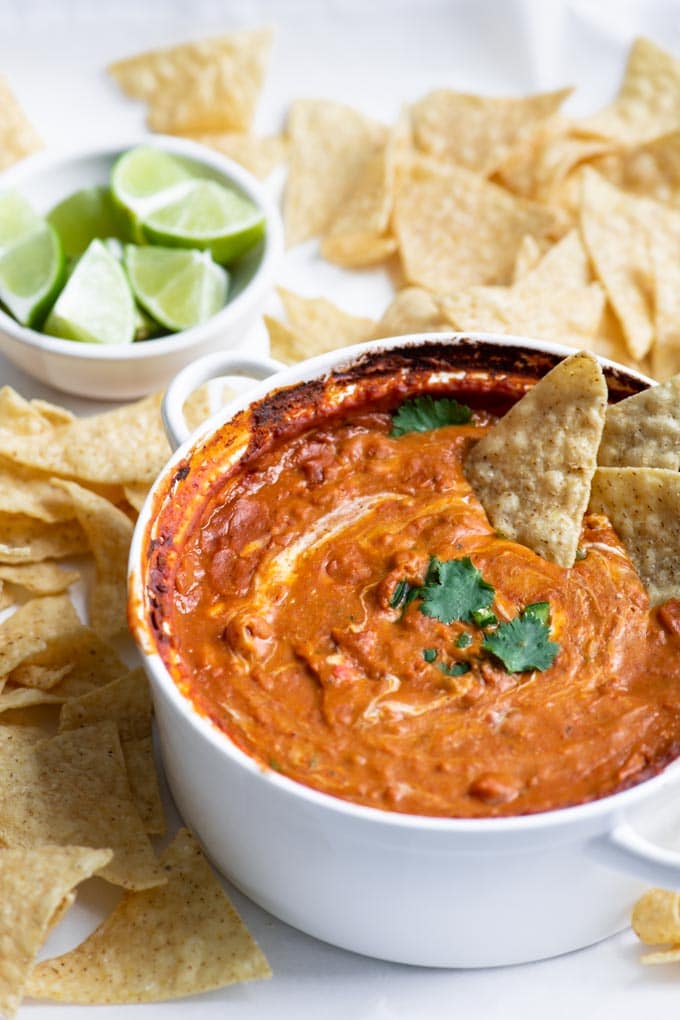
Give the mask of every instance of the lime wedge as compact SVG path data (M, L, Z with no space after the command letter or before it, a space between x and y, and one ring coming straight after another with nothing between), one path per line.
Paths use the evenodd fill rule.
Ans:
M142 247L127 245L125 253L125 263L132 288L138 302L152 318L174 332L185 329L204 321L218 312L226 302L229 278L225 269L214 262L209 252L205 252L146 246Z
M36 213L25 199L15 192L0 193L0 300L20 324L33 326L39 323L61 287L65 271L64 257L58 237L52 227Z
M111 191L114 201L130 213L134 219L140 220L157 208L182 197L192 186L195 179L185 166L168 154L148 146L139 146L128 151L119 158L113 168L111 178Z
M47 220L55 229L59 235L66 257L79 257L94 239L111 238L129 240L129 232L126 228L125 218L114 202L109 187L95 186L73 193L53 208L47 215Z
M132 294L123 267L100 240L93 240L77 264L45 323L45 332L67 339L105 344L123 344L133 342L135 327L135 310Z
M251 201L234 191L212 181L196 179L177 198L147 211L141 219L142 229L147 238L154 243L187 248L208 249L218 263L229 263L255 245L264 235L265 224L264 215Z

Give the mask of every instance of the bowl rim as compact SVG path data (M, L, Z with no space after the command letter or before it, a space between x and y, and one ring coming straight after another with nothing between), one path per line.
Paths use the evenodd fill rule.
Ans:
M264 213L266 226L263 247L259 264L251 279L237 296L205 322L170 335L143 342L115 345L89 343L57 338L22 325L0 307L0 332L38 351L73 358L80 361L105 362L138 361L183 351L201 342L206 336L227 328L253 305L267 288L283 252L283 225L277 205L269 195L264 184L245 168L228 157L193 140L162 134L141 133L126 139L85 148L42 150L14 164L0 174L0 190L15 189L19 191L32 175L94 158L108 158L113 162L127 151L139 145L155 147L203 165L235 183Z
M134 529L128 565L128 615L131 631L155 687L172 705L200 738L206 741L218 753L274 787L281 795L306 802L311 807L361 823L405 830L475 837L482 835L498 838L514 833L522 833L592 824L609 815L622 815L625 809L646 798L680 776L680 757L670 762L659 773L628 788L591 801L535 813L494 817L467 818L425 815L395 812L356 803L316 789L275 771L245 752L207 717L198 712L191 700L179 690L163 661L156 651L149 651L156 643L147 622L144 589L146 536L151 525L155 494L180 461L235 414L272 390L321 376L329 371L355 363L367 353L399 347L441 342L452 346L463 340L481 341L497 346L517 346L561 357L575 353L579 348L514 335L453 331L449 333L433 332L382 338L328 352L286 367L229 401L202 424L174 452L151 487ZM595 354L600 365L649 386L659 384L655 380L634 369Z

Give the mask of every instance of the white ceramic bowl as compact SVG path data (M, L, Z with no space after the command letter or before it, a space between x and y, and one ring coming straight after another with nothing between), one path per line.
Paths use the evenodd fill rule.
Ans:
M431 336L403 337L334 352L277 373L231 403L182 444L157 481L137 524L130 557L130 619L152 687L164 761L171 790L186 821L196 831L216 865L248 896L282 920L335 945L387 960L432 966L480 967L531 961L580 948L625 927L631 907L647 881L680 889L680 853L659 846L680 830L677 801L668 788L680 779L680 760L646 783L590 803L535 815L476 820L423 817L385 812L343 801L304 786L262 766L240 750L179 692L157 651L145 576L159 498L185 475L177 468L236 412L274 389L317 378L377 350L446 344L453 369L463 350L475 346L483 359L534 351L556 362L574 350L510 337ZM175 444L188 435L180 412L186 393L214 374L247 373L262 378L277 367L271 363L214 355L186 368L168 389L165 406L167 429ZM604 369L640 388L651 381L603 360Z
M113 346L62 340L22 326L0 308L0 352L20 368L47 384L67 392L103 400L131 399L163 387L182 367L195 358L212 351L239 347L258 315L274 279L275 266L283 251L280 214L260 183L250 173L231 160L199 144L179 138L155 135L118 145L65 155L43 152L22 161L0 175L0 190L16 189L43 214L65 197L84 187L108 184L112 167L119 156L136 144L150 144L197 166L202 175L235 186L263 210L266 218L266 238L240 260L232 275L229 300L223 309L208 321L173 335L139 343Z

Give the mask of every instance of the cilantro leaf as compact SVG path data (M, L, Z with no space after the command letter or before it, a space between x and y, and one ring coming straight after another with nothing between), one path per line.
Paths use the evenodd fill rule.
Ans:
M457 639L455 643L457 648L463 649L469 646L472 642L472 638L468 632L462 632Z
M484 628L497 625L498 621L497 615L488 609L473 610L472 616L473 622L481 628Z
M427 648L422 650L422 656L425 662L432 663L436 658L438 653L435 648Z
M414 596L409 597L413 589L409 582L405 580L401 580L396 584L389 601L389 606L395 609L399 608L404 603L404 609Z
M458 676L463 675L470 671L470 663L462 661L461 662L457 662L450 666L444 663L438 664L438 668L447 676Z
M559 651L559 644L549 640L550 628L548 624L541 621L535 613L531 611L534 607L528 607L523 613L509 622L500 624L496 630L487 634L481 647L499 659L509 673L514 673L535 669L541 671L548 669L553 663Z
M468 423L472 417L472 411L468 406L461 404L453 398L434 398L426 394L406 401L393 413L390 437L398 437L410 432L423 432L448 425L459 425Z
M422 599L421 612L427 616L448 624L456 620L471 622L474 611L487 607L493 602L495 590L492 585L483 580L481 573L474 566L469 557L441 562L437 557L432 557L428 569L424 584L418 591L418 597Z

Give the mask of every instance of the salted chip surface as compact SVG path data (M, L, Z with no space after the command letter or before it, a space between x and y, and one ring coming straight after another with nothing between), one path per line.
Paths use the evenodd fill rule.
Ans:
M642 942L652 945L680 942L680 893L657 888L647 891L637 900L632 911L631 922L633 929Z
M79 619L67 594L33 599L23 604L0 625L0 677L5 677L34 654L42 652L47 648L48 643L72 631L73 627L79 625Z
M555 214L546 207L519 200L508 192L461 167L443 166L427 159L413 161L410 172L401 175L396 197L394 213L394 230L399 243L404 272L408 282L441 293L456 292L459 287L510 282L519 245L526 234L540 238L554 233L558 228Z
M194 995L237 982L269 977L272 973L263 954L239 918L193 836L183 828L160 859L168 882L155 890L125 895L110 915L79 947L57 958L40 963L34 971L28 988L32 996L79 1003L142 1003Z
M152 482L170 455L170 448L162 426L160 411L161 396L157 394L107 412L49 428L34 435L21 435L0 430L0 454L13 461L56 475L89 483L124 484L146 481Z
M680 470L680 374L659 385L653 386L608 407L602 439L597 462L604 467L642 466L667 469L676 471Z
M172 133L222 131L246 131L250 127L265 74L273 38L272 29L265 27L237 31L224 35L148 52L115 62L109 66L108 71L128 95L144 100L148 104L147 123L152 130Z
M62 593L79 578L78 572L61 568L55 564L47 562L12 565L0 565L0 580L11 583L34 595L52 595Z
M592 160L591 165L599 174L621 189L678 207L680 203L680 130L675 130L639 145L617 150Z
M286 129L289 152L289 172L284 199L284 220L287 245L293 246L325 232L332 218L370 160L384 144L386 133L384 126L346 105L326 100L296 100L290 107Z
M0 75L0 171L42 147L42 143L37 133L28 120L12 92L5 78Z
M13 684L48 690L61 701L79 696L104 685L128 671L115 649L104 641L91 629L78 621L74 609L65 611L73 614L68 629L48 640L45 650L31 655L10 673L8 679Z
M111 850L76 847L45 846L29 850L0 849L0 1010L5 1017L12 1017L20 1003L26 983L35 964L35 958L55 920L55 914L72 901L70 894L72 889L107 864L112 856Z
M126 586L128 554L133 531L133 524L126 514L107 500L88 489L69 481L58 481L60 485L68 492L72 500L76 516L87 538L95 560L96 570L95 582L90 593L89 610L90 622L95 630L104 637L109 637L127 629L126 607L127 603L127 591Z
M17 564L40 562L47 559L58 559L87 552L87 540L77 520L69 520L48 524L22 514L0 513L0 563Z
M161 799L155 762L152 735L127 739L121 742L128 778L137 810L147 833L161 836L166 830L165 816Z
M30 849L44 844L75 845L112 849L113 857L99 873L109 881L129 889L149 888L163 882L164 878L133 800L115 723L107 721L38 741L30 741L22 737L3 752L0 746L0 764L13 775L12 783L0 790L0 842L8 847Z
M579 352L560 363L545 376L472 448L465 465L466 476L494 527L512 539L527 546L546 559L563 567L571 567L574 562L584 514L587 506L607 405L607 386L601 369L595 358L586 352Z
M567 89L515 98L472 95L445 89L433 91L414 104L411 109L414 139L418 147L440 159L452 160L485 177L495 171L519 138L533 134L542 122L556 112L572 91Z
M614 102L604 109L580 121L578 126L582 132L599 135L629 144L648 140L677 128L680 123L680 61L647 38L641 37L636 39L630 51L622 85Z
M647 590L652 605L657 605L680 595L680 474L674 470L644 467L599 467L593 476L590 504L591 512L606 514L615 529Z

